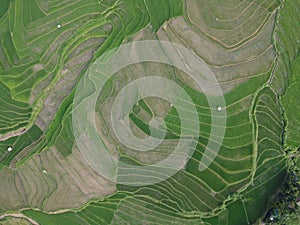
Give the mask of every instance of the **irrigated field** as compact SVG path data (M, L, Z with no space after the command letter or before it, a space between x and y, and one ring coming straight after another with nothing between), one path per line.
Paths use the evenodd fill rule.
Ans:
M287 169L287 158L284 149L288 147L299 147L299 57L300 4L298 0L261 0L223 0L130 0L126 1L96 0L79 1L29 0L0 1L0 135L0 214L17 210L42 225L97 224L214 224L231 225L253 224L265 215L268 206L284 180ZM216 113L218 105L211 106L202 90L182 70L161 63L147 62L128 66L119 71L106 83L97 102L97 129L108 150L119 156L119 160L135 166L153 164L165 159L178 144L182 125L179 110L187 112L195 106L200 126L195 150L184 168L165 180L151 185L131 186L110 181L97 173L81 154L73 133L72 114L75 92L80 78L89 74L88 66L107 51L124 43L143 40L156 40L177 43L190 49L206 63L216 76L224 94L225 103L220 110L226 110L225 134L218 155L213 159L215 149L207 148L208 142L217 143L220 139L219 135L211 136L213 128L212 121L221 116ZM132 107L129 124L132 131L138 138L146 138L150 135L161 138L164 130L167 132L160 145L147 152L135 151L120 141L114 132L111 120L111 111L118 94L127 85L136 79L149 76L159 76L174 81L186 91L193 101L188 103L181 99L182 109L178 109L165 100L155 97L147 97L139 101ZM138 171L133 171L128 175L125 167L121 166L118 171L120 177L139 177ZM199 170L203 156L213 161L205 171ZM158 117L162 118L166 126L156 126L149 122ZM139 179L143 180L156 179L151 172ZM186 118L193 133L195 121L191 118ZM93 91L94 86L87 83L85 92ZM132 44L132 53L136 50Z

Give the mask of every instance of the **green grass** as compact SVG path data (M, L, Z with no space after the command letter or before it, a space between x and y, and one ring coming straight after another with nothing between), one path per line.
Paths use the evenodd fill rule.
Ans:
M286 91L286 93L281 99L285 110L285 114L287 121L286 136L286 140L285 144L288 146L293 147L299 147L300 133L300 102L299 98L300 82L300 57L299 57L293 62L292 69L292 76L290 80L290 84Z
M19 129L25 127L28 123L30 116L32 110L28 104L14 100L11 96L9 89L2 83L0 81L0 97L1 95L0 104L1 102L0 109L0 134L5 134Z
M146 0L143 2L145 2L150 19L152 27L154 32L158 31L162 24L170 18L182 15L183 13L183 2L180 0L166 0L162 1L156 0Z
M109 224L118 205L122 200L128 196L127 194L123 193L117 193L111 197L106 199L105 201L101 201L94 203L89 204L89 206L78 210L73 212L68 212L60 214L47 214L40 211L28 210L22 211L22 213L31 218L32 218L39 223L44 225L56 225L58 224L67 225L71 223L81 225L94 225Z
M255 223L257 214L262 217L268 207L269 200L276 192L282 183L286 174L287 169L285 160L282 149L283 139L282 141L283 123L283 119L281 109L275 94L270 88L265 88L258 94L255 109L255 114L257 126L257 150L256 163L253 179L253 185L249 186L243 195L245 207L248 213L248 218L250 223ZM277 130L265 130L265 127L271 127L267 124L271 121L277 120L278 117L280 121L275 121L281 126L274 126ZM274 153L265 160L261 158L270 149L275 150ZM267 104L268 108L263 106Z
M62 126L60 131L58 135L55 140L55 145L59 151L63 156L67 156L71 154L75 140L73 135L72 122L72 118L71 114L72 106L70 106L63 116Z
M25 133L19 136L10 138L8 140L0 142L0 162L2 165L9 166L11 161L25 148L29 146L35 142L41 137L42 133L42 131L36 126L34 126L31 128ZM10 152L7 152L8 147L12 147L14 149Z
M272 84L274 88L280 95L284 94L289 84L289 81L292 75L291 67L291 63L295 60L299 54L300 28L300 13L299 4L298 0L289 0L284 2L280 11L280 15L278 18L278 23L275 29L276 34L275 39L276 43L276 47L278 51L278 60L276 69L274 72L274 77L272 81Z
M0 2L1 7L0 10L0 20L8 10L8 9L10 5L10 1L2 0Z

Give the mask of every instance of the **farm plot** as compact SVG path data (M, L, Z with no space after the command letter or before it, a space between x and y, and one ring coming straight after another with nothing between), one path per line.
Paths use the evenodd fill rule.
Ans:
M247 217L249 222L253 223L257 220L254 218L258 215L263 216L264 211L268 204L269 198L267 193L275 192L277 186L280 186L286 174L286 161L282 151L283 133L283 123L282 112L275 94L270 88L266 87L259 93L254 111L254 113L256 124L256 140L257 146L255 150L257 155L255 163L252 185L247 188L243 193L243 203L246 211L248 212Z
M0 50L0 58L1 105L0 130L1 140L5 140L11 136L19 135L21 131L29 128L34 123L44 131L46 130L63 100L70 94L80 74L85 70L92 59L94 52L98 49L98 54L120 43L124 37L149 23L150 19L147 14L143 13L146 9L142 0L136 7L134 2L129 2L121 4L108 1L100 3L95 0L88 1L83 5L81 1L63 1L59 3L51 1L18 1L13 4L5 4L1 10L1 20L0 37L1 41ZM172 16L181 11L174 8L165 16ZM165 17L156 21L162 23ZM143 11L135 10L137 7ZM135 15L130 17L127 15Z
M86 8L80 1L71 2L67 1L61 2L33 1L17 1L10 7L4 22L10 21L12 26L2 28L11 29L11 33L7 35L10 41L6 46L10 47L16 54L11 53L5 54L1 66L3 74L2 78L4 83L13 93L13 97L33 105L34 110L30 117L31 110L27 117L32 121L37 118L36 123L43 131L48 130L39 142L34 144L31 150L23 154L21 159L13 162L14 166L19 167L16 172L8 168L1 166L2 179L8 182L1 182L3 190L8 187L14 186L12 196L1 198L1 209L19 209L25 206L43 208L47 210L53 210L74 206L73 202L79 206L85 203L91 198L109 194L113 189L107 192L94 183L87 185L83 179L92 175L81 175L75 179L78 174L72 171L76 168L75 162L83 161L72 142L72 132L69 115L71 108L72 94L64 101L62 107L58 109L64 98L69 95L80 73L85 70L97 48L97 54L117 45L128 35L135 32L150 22L150 17L136 9L146 10L143 0L136 6L134 1L121 4L107 1L100 5L98 1L89 1ZM15 140L20 140L20 148L16 148L17 144L13 146L16 153L22 150L26 143L21 137L12 139L7 143L1 143L7 148L8 143L12 145ZM70 160L60 172L50 161ZM69 187L65 186L64 181L59 185L61 177L69 173L70 178L66 178ZM181 10L170 9L167 17L172 16ZM65 200L67 194L63 190L69 190L73 200ZM33 72L41 72L41 80L34 77ZM75 192L80 193L84 192L82 200L77 199ZM10 153L10 158L6 160L4 165L8 166L13 157ZM98 181L99 186L105 185L106 181ZM161 23L167 18L163 17L156 23ZM41 164L49 162L49 168ZM54 178L50 173L51 169L55 172ZM22 80L28 85L19 85ZM62 200L61 204L56 205L58 199ZM17 91L13 82L21 89ZM22 185L23 191L17 191ZM46 198L49 204L43 203ZM26 41L20 42L21 37ZM33 194L29 194L29 190L32 190ZM8 57L16 57L12 60ZM44 158L40 163L40 157ZM58 196L64 194L64 198ZM56 194L50 195L57 190ZM58 114L52 122L56 113ZM92 186L98 188L93 190ZM78 14L82 15L78 19ZM34 82L29 81L31 78Z
M274 38L275 44L277 51L277 57L276 66L274 69L273 76L271 80L271 84L279 95L283 95L289 83L290 78L292 74L291 68L291 64L299 55L299 47L300 39L299 32L300 28L299 22L300 20L298 2L297 0L289 0L282 5L282 9L278 19L278 23L275 29L275 34Z
M253 224L264 215L270 201L279 188L286 174L286 159L284 155L284 125L283 112L278 93L283 93L287 85L288 63L298 55L297 33L285 25L295 13L297 22L299 8L293 0L288 1L282 5L283 16L278 20L275 15L275 10L281 4L276 0L252 1L230 0L197 1L189 0L182 2L178 0L158 1L87 1L85 8L80 1L17 1L9 7L9 14L0 14L1 21L11 23L0 29L11 53L0 47L0 57L5 56L0 65L3 70L3 82L18 101L28 102L39 108L33 113L37 118L36 123L45 133L20 162L16 163L17 168L0 167L0 192L0 212L11 210L21 210L23 214L42 224L212 224ZM97 128L100 135L110 151L121 156L118 160L134 165L144 165L156 163L167 157L178 143L182 123L177 109L166 101L153 97L144 98L134 105L130 114L130 128L137 137L145 138L151 135L162 138L161 133L166 129L166 135L160 145L151 151L138 153L120 142L113 131L110 114L113 103L118 93L130 82L141 77L156 75L167 78L182 86L193 102L184 104L186 112L195 105L200 126L196 149L184 168L169 178L153 185L137 186L118 185L100 176L85 162L78 149L72 133L72 103L77 79L93 60L108 50L125 42L148 39L170 41L186 46L207 63L215 74L223 90L226 105L222 105L221 110L226 110L227 118L226 130L219 153L208 168L203 171L198 170L209 140L216 142L220 138L216 136L210 137L213 117L219 117L212 110L218 111L218 105L211 107L202 91L197 88L184 72L170 66L149 62L126 67L108 81L98 100ZM32 90L25 85L18 86L11 74L21 80L32 76ZM287 89L287 98L282 100L285 106L296 98L293 89ZM150 121L158 116L165 122L165 126L156 126ZM296 145L295 139L288 133L288 144ZM277 31L275 47L273 40L274 25ZM18 143L16 139L9 139L9 144ZM293 116L288 106L288 119ZM4 165L9 165L11 158L7 158ZM28 42L17 41L24 36ZM286 28L290 36L282 35ZM191 130L195 121L189 120ZM294 65L293 72L297 73L298 67ZM13 29L14 36L9 33L8 29ZM295 41L291 46L288 38ZM119 169L121 176L124 168ZM289 126L290 132L295 129ZM131 175L136 176L134 170Z
M73 148L73 153L68 157L64 158L55 147L51 148L38 155L32 157L18 169L14 170L4 167L0 172L0 176L2 181L0 185L1 192L6 194L0 196L0 204L2 210L17 210L26 207L39 208L48 211L53 211L73 207L78 207L86 203L93 198L102 198L114 192L114 184L106 180L101 177L87 165L77 149Z
M51 96L51 90L54 88L53 92L61 92L65 89L64 94L55 98L57 107L52 109L56 110L63 98L67 96L74 85L78 76L85 67L92 57L92 52L101 45L103 41L110 31L108 27L102 27L105 25L104 18L100 16L104 9L99 5L98 1L89 1L86 11L81 12L81 17L77 18L78 9L83 5L79 1L73 2L67 1L59 6L53 5L49 2L45 1L22 1L16 0L14 4L10 4L5 13L1 14L1 28L0 33L1 45L0 50L1 62L0 69L1 93L5 91L2 98L7 99L8 104L16 105L14 110L11 105L6 108L11 112L7 115L14 117L15 122L9 122L9 117L6 121L10 123L1 125L1 134L5 134L23 128L27 128L32 125L48 96ZM25 103L13 103L6 95L10 95L13 100ZM87 19L93 19L94 23L86 24ZM70 81L56 83L63 78L67 79ZM26 104L32 105L33 112ZM43 122L39 126L44 129L47 124L43 127ZM68 54L69 58L66 57L66 50ZM68 14L64 13L67 9ZM64 59L59 61L59 58Z
M11 133L20 133L23 129L23 127L27 125L32 111L31 107L27 104L16 100L12 98L9 89L0 82L0 93L1 97L0 102L0 141L2 141L9 138Z
M56 215L46 215L37 211L25 211L24 213L39 221L47 220L49 224L54 224L62 218L71 218L75 216L80 223L85 224L98 224L115 223L117 224L133 220L142 223L146 223L152 221L165 224L175 223L198 224L204 222L215 224L215 221L228 221L228 224L236 224L253 222L258 214L264 211L263 209L267 203L268 193L273 192L281 182L285 172L285 164L281 149L282 121L281 112L274 94L271 90L266 88L259 93L256 103L254 116L256 117L257 128L257 162L257 167L252 168L252 158L255 153L251 146L248 152L239 147L232 156L236 156L236 162L240 164L239 155L241 158L249 156L249 162L248 167L253 169L252 176L249 177L247 183L253 182L254 186L250 185L244 185L245 189L239 187L240 192L235 192L231 189L232 193L238 193L233 195L227 194L213 190L214 184L204 183L205 173L200 179L194 175L196 171L182 171L166 181L156 185L145 187L139 187L135 188L124 186L117 186L119 194L115 194L114 197L122 194L122 191L126 191L122 200L117 203L118 205L114 212L114 217L107 220L102 213L110 210L108 206L95 207L95 204L110 204L110 199L96 203L93 203L86 208L73 213L68 213ZM236 102L238 90L234 93L228 94L228 102ZM226 196L226 209L217 207L225 200ZM271 130L267 129L273 121L277 125ZM239 88L241 94L245 88L246 84ZM236 172L242 167L237 165ZM259 196L254 204L253 201L255 197ZM235 160L230 159L230 164L234 163ZM254 85L257 81L252 79ZM214 213L209 213L215 208ZM272 171L272 177L268 174ZM249 93L254 92L249 89ZM261 208L256 207L261 204Z
M30 148L34 143L38 141L42 134L41 130L36 126L34 124L34 126L24 133L18 136L14 137L12 137L4 141L0 142L0 162L1 164L6 166L10 166L10 163L15 160L18 161L18 154L22 152L25 148Z
M210 67L214 73L222 87L224 92L228 92L247 80L252 77L265 75L270 70L275 57L275 51L272 42L272 34L275 20L275 16L270 12L265 15L268 19L260 24L263 28L251 34L246 43L241 43L237 39L235 47L227 48L220 46L217 40L207 38L206 35L202 34L200 28L191 26L191 22L187 21L180 17L171 20L158 31L158 35L161 40L174 42L185 46L194 50ZM189 6L187 6L187 13L190 19L202 14L201 10L195 11L195 7L191 6L192 10L189 10ZM188 84L195 88L192 81L188 83ZM181 76L179 71L178 76L184 79L185 75ZM186 5L190 5L192 1L188 1Z
M300 111L299 102L299 95L298 91L300 87L300 59L299 57L293 62L292 67L292 76L290 80L290 84L288 88L286 89L286 93L282 98L282 102L285 109L286 115L288 121L286 133L286 145L290 146L291 147L299 147L300 130L300 126L299 109Z
M210 1L208 4L205 0L199 1L193 0L191 1L186 1L186 18L190 25L207 37L211 39L223 47L231 49L253 38L262 28L276 8L280 5L280 1L276 0L252 1L241 1L237 6L229 7L224 6L225 2L220 0Z

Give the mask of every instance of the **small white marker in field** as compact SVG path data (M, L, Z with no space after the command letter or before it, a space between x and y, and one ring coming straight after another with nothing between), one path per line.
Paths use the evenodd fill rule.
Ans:
M222 109L222 107L220 106L216 109L219 111L223 110Z
M10 152L14 149L12 147L8 147L7 151Z
M219 18L215 18L217 22L218 20L219 22Z
M59 24L58 23L57 28L61 28L61 25Z
M175 105L171 104L169 105L172 107Z
M41 172L46 173L47 173L47 171L45 169Z

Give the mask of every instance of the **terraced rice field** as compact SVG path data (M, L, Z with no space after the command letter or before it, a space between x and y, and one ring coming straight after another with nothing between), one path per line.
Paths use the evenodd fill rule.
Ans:
M270 203L275 197L286 176L289 154L286 149L299 148L299 74L300 2L296 0L225 0L130 0L126 1L96 0L33 0L20 0L10 1L0 0L0 209L0 224L15 220L20 224L30 224L34 221L42 225L99 224L209 224L239 225L256 223L264 217ZM165 159L179 143L183 125L180 116L180 110L187 112L195 106L198 121L187 118L191 130L198 133L193 154L179 171L162 181L148 185L131 185L116 182L100 175L91 164L87 163L73 132L73 111L76 106L76 95L81 79L89 76L91 65L108 51L123 44L146 40L165 41L181 45L193 51L208 67L216 77L216 83L221 87L226 105L212 107L203 90L183 71L173 66L155 62L146 62L130 65L117 72L106 82L97 102L95 115L85 114L81 117L96 117L97 131L109 153L118 157L119 161L133 166L152 165ZM192 100L181 109L158 97L146 97L134 104L129 114L129 127L136 137L145 139L151 136L161 139L161 144L146 152L136 151L118 139L111 121L111 112L118 95L131 81L150 76L162 77L171 80L181 87ZM214 129L220 129L211 123L223 116L226 111L226 125L218 153L214 156L215 149L207 143L219 143L220 136L211 134ZM121 178L139 177L138 171L133 171L128 175L125 167L120 166L118 172ZM93 95L95 86L86 81L84 91L85 95ZM206 157L212 162L206 170L201 170L201 160ZM160 117L165 125L151 124L152 119ZM139 179L152 180L155 170ZM130 50L133 54L138 51L133 43ZM199 123L199 130L193 130L195 122ZM17 212L19 216L9 214Z

